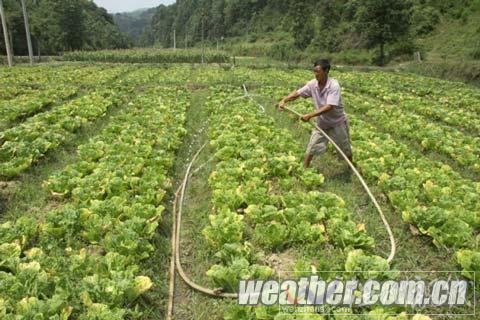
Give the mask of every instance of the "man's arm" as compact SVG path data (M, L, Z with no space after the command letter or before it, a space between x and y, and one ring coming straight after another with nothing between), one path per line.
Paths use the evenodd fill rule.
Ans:
M323 113L330 111L333 107L332 105L326 104L328 105L324 105L315 111L311 113L306 114L301 117L301 120L307 122L312 118L316 117L322 114Z
M295 91L293 91L287 96L282 99L277 105L278 109L281 111L283 111L285 106L287 102L295 100L299 97L300 97L300 95L296 89Z

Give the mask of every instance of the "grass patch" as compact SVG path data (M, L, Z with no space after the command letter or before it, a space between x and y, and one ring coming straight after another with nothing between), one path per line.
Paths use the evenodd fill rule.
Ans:
M180 245L182 266L187 274L195 282L208 287L212 286L205 273L211 267L213 259L213 253L210 249L202 232L203 228L209 224L208 216L211 210L211 196L208 184L208 178L215 165L210 159L212 151L207 148L199 156L192 170L204 165L197 173L192 176L187 187L183 211ZM181 159L176 164L174 170L174 177L177 184L174 189L181 183L187 166L193 156L207 139L206 135L208 127L208 115L203 106L209 90L198 90L192 93L191 107L188 112L186 129L189 133L177 155L177 159ZM181 280L177 274L175 284L174 319L221 319L227 307L234 302L225 300L211 298L192 290ZM171 208L169 217L171 223Z
M462 60L461 62L453 60L445 60L442 62L432 62L428 61L424 62L413 62L401 65L400 68L403 72L409 72L421 75L452 81L459 81L479 87L480 87L480 61Z
M156 249L149 259L141 263L142 271L142 275L148 276L155 285L139 298L139 305L143 314L141 319L156 320L165 319L166 315L166 308L168 300L168 279L170 262L171 246L171 216L168 216L166 210L164 218L158 228L157 233L153 239L152 244Z

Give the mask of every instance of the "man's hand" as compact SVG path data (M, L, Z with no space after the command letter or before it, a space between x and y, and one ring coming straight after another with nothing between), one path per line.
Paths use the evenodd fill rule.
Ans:
M278 111L284 111L285 109L286 103L292 101L296 100L299 96L300 98L300 95L296 90L292 92L287 96L285 97L277 104L277 108L280 110Z
M312 115L310 114L306 114L300 117L300 118L302 121L307 122L312 118Z

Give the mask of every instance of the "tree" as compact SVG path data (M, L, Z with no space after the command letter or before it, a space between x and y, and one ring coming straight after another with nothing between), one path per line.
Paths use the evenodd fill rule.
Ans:
M385 45L407 34L409 29L409 21L407 11L407 3L403 0L352 0L349 5L354 8L354 25L359 32L366 38L367 44L370 48L379 47L380 51L377 63L380 65L385 65Z
M2 0L0 0L0 16L3 34L4 34L4 38L6 50L7 57L8 59L8 65L11 67L13 63L12 53L9 44L8 28L6 22L6 18L5 14Z
M63 0L57 7L60 13L60 19L59 24L64 34L64 41L67 50L78 50L82 48L84 40L85 25L84 8L82 8L81 2L77 0Z
M303 50L311 43L314 34L312 17L310 13L313 3L310 1L295 1L291 3L290 12L293 20L292 23L292 33L294 40L294 45L298 48Z
M336 52L341 50L341 46L346 44L344 34L346 33L344 21L352 21L348 17L348 12L345 11L345 2L348 0L338 0L334 1L328 0L318 0L315 9L315 19L312 23L314 27L315 33L312 45L312 47L322 52Z
M150 31L152 33L151 37L154 42L151 44L156 44L165 47L170 47L173 42L172 32L176 14L176 3L170 6L160 5L157 10L152 19Z
M118 27L121 33L128 37L128 41L132 43L137 46L144 44L141 41L141 36L145 29L145 28L149 26L153 16L156 11L156 8L152 8L147 10L138 10L133 12L127 13L118 13L114 15L114 22Z
M28 8L29 23L35 49L39 54L41 46L42 54L57 54L67 50L123 48L128 46L127 37L121 34L118 28L114 23L113 18L105 9L99 7L90 0L23 0ZM15 54L22 55L28 55L28 48L26 40L25 23L20 0L3 0L10 39ZM0 51L3 51L3 41L0 41Z
M25 0L21 0L23 16L24 16L24 21L26 34L28 51L29 55L30 62L32 65L33 61L33 50L31 41L31 37L29 23L27 10Z

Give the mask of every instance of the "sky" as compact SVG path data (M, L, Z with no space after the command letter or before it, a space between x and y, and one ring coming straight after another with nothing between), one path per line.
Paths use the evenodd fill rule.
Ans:
M93 0L98 6L103 7L110 13L127 12L133 11L137 9L146 8L156 7L162 4L166 5L171 4L175 2L175 0Z

